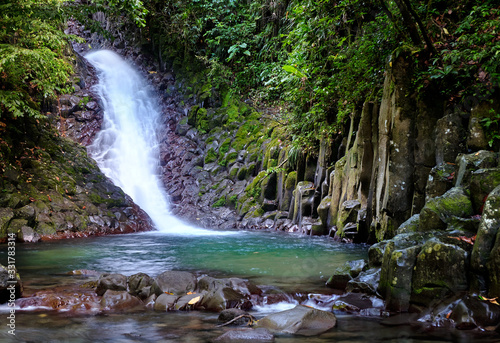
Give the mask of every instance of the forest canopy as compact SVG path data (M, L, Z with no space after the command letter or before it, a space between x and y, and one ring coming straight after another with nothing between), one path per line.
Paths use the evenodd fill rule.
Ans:
M392 57L404 54L412 57L415 71L414 86L416 93L432 86L448 104L462 102L467 96L482 94L484 99L497 88L500 80L500 7L496 1L400 0L388 1L334 0L265 0L247 1L225 0L126 0L104 0L68 2L57 0L17 0L0 6L1 13L0 50L0 116L39 116L43 102L59 93L70 91L68 80L72 67L67 41L75 38L63 34L64 22L72 15L92 28L92 14L100 10L110 16L120 16L121 22L134 23L139 28L144 47L154 54L161 63L180 69L192 64L204 65L213 85L221 95L245 96L258 103L283 109L276 114L286 126L291 137L298 145L310 146L324 135L333 135L341 131L349 115L365 101L380 99L385 70Z

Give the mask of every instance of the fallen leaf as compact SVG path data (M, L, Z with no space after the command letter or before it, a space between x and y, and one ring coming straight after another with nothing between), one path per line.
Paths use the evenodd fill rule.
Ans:
M201 296L198 296L192 299L188 302L189 305L193 305L197 303L201 298Z

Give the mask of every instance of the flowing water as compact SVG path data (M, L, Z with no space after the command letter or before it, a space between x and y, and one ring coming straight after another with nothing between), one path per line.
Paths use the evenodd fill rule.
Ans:
M103 50L90 53L85 58L97 69L99 81L96 90L102 101L104 113L102 127L91 146L88 147L88 152L96 161L102 172L134 200L151 218L159 231L174 234L192 235L215 234L212 232L192 227L183 223L169 213L168 198L159 176L159 152L158 131L163 128L160 124L161 114L155 99L148 91L149 87L138 73L125 61L118 55L110 51Z
M148 87L136 72L116 54L108 51L97 51L86 56L99 72L98 91L103 100L105 116L102 129L89 151L104 173L126 192L150 215L159 231L155 232L18 245L16 249L16 265L28 293L61 286L73 289L89 279L66 274L70 270L83 269L131 275L141 271L153 277L166 270L185 270L200 275L206 274L216 277L241 277L249 279L259 286L293 295L281 303L256 307L253 313L257 317L294 306L308 293L332 294L323 284L333 271L349 260L366 258L367 246L341 244L324 237L305 237L267 232L212 231L191 227L170 215L167 198L159 177L157 132L160 114L154 100L147 92ZM162 312L147 311L131 314L75 315L36 308L29 310L18 309L16 315L16 337L10 336L5 326L0 331L0 342L211 342L227 329L216 327L217 314L198 311L190 312ZM277 336L276 342L286 343L313 342L494 342L482 336L478 338L472 333L406 326L389 327L381 325L380 318L366 318L338 313L338 327L318 337ZM0 261L7 261L6 249L0 249ZM0 316L6 317L8 309L4 304L0 309Z

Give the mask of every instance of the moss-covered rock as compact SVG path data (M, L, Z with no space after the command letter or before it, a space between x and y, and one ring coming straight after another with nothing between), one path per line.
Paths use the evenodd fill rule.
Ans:
M467 252L458 246L444 243L434 238L429 240L423 245L416 262L412 280L412 290L411 301L417 304L428 306L435 301L465 290L468 288L467 271Z
M441 230L446 229L448 222L455 217L469 217L473 215L473 211L472 204L467 193L464 189L455 186L443 195L429 200L425 205L420 214L420 230L424 231Z
M470 189L471 197L472 202L475 214L482 212L482 209L487 196L493 189L500 185L500 168L489 168L485 169L479 169L471 173Z

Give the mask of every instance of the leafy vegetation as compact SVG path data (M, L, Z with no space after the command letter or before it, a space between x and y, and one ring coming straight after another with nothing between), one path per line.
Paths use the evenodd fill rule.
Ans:
M265 103L281 109L272 113L273 118L285 126L297 146L314 148L315 142L324 135L332 136L345 130L346 119L367 99L376 100L380 96L384 73L390 56L397 51L410 51L416 66L415 90L434 85L449 103L459 103L471 96L489 99L499 81L499 6L493 0L480 2L436 0L432 1L403 0L366 2L358 0L304 0L239 2L234 0L217 0L163 1L144 1L147 9L147 38L151 40L151 46L161 61L171 60L177 66L192 65L196 56L208 69L212 84L223 98L227 98L227 93L248 97L258 104Z
M347 119L366 100L379 100L386 67L391 56L399 51L409 51L415 63L415 91L432 85L449 104L463 104L470 107L470 102L491 101L500 81L500 6L493 0L479 2L439 0L430 1L412 0L381 0L370 2L358 0L292 0L280 1L258 0L254 1L218 0L95 0L81 4L63 4L62 0L21 0L1 5L0 50L0 116L39 116L44 104L53 96L72 89L68 80L72 70L67 41L76 38L63 34L62 29L67 16L72 15L94 30L104 29L87 18L98 11L122 18L121 22L134 23L140 27L144 45L156 56L162 67L171 64L184 69L205 68L210 88L204 93L219 97L223 106L231 106L230 97L244 97L259 106L266 105L275 109L268 114L285 128L297 147L315 149L321 136L333 136L345 132Z
M38 118L43 117L44 106L48 107L55 96L62 93L69 93L73 88L69 78L73 72L73 64L68 41L81 39L72 35L64 34L64 23L71 14L81 18L100 9L110 14L127 14L140 26L145 24L144 16L147 12L141 1L135 0L120 1L116 0L94 0L92 5L81 5L77 7L62 0L16 0L0 4L0 117L19 117L26 116Z

